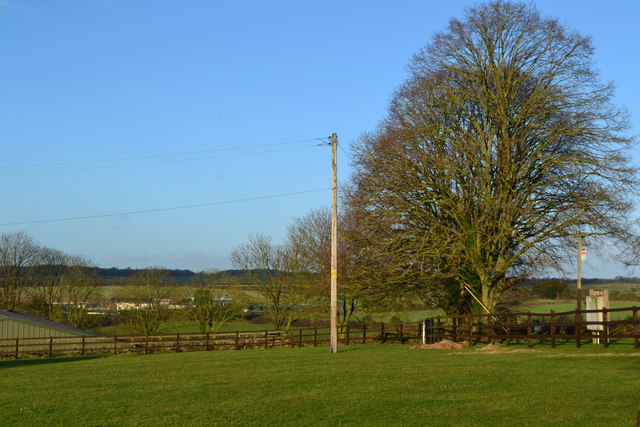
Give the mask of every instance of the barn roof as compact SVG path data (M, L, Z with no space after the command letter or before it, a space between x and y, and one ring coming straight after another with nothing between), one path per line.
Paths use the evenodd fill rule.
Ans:
M80 335L95 336L96 334L77 328L76 328L39 317L22 313L0 309L0 322L6 319L10 319L16 321L44 328L58 330L56 331L65 332L74 335Z

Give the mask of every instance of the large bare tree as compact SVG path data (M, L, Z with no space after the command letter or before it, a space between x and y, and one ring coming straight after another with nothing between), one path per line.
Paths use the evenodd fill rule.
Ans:
M471 289L491 311L500 300L502 293L520 278L537 269L560 268L575 249L574 232L591 233L624 243L631 236L627 217L632 206L629 199L637 177L627 158L632 139L627 136L628 113L612 104L613 86L602 82L593 67L593 47L590 39L562 26L557 20L541 17L534 5L497 1L466 9L463 19L452 19L445 31L439 33L411 60L409 79L397 90L390 104L388 115L376 131L364 136L356 147L356 171L348 198L350 218L358 224L358 247L369 268L389 291L415 290L449 312L470 311L472 302L464 287Z

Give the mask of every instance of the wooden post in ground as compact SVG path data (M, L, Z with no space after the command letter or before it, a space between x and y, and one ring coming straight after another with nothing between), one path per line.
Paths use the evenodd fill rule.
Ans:
M454 316L452 319L452 337L454 342L457 342L457 317Z
M550 310L550 323L551 345L553 349L555 346L555 314L554 310Z
M638 314L638 307L634 306L633 309L634 332L634 346L636 349L640 348L640 328Z
M606 307L605 306L602 310L603 321L602 324L602 330L604 343L604 347L607 348L609 345L609 326L607 325L609 314L608 316L608 311Z

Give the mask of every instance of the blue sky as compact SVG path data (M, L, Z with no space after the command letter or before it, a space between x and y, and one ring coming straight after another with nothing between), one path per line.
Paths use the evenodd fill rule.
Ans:
M319 146L319 139L336 132L344 149L381 120L394 89L404 80L411 55L475 1L246 1L0 0L0 188L2 200L0 233L23 230L44 245L87 257L101 267L132 267L161 266L198 270L230 268L228 253L251 233L265 233L280 241L292 219L330 202L330 148ZM593 37L597 49L595 60L604 80L617 83L617 102L631 110L635 134L640 128L640 83L637 79L640 1L545 1L534 2L543 15L556 17L568 26ZM609 277L628 274L619 265L592 261L583 268L586 277ZM348 157L340 150L340 179L349 175ZM162 209L196 205L206 206L169 210ZM65 218L84 218L61 221L35 222Z

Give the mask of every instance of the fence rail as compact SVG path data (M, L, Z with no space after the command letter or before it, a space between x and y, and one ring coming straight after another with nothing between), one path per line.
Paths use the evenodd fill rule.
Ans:
M319 346L328 345L330 340L330 332L328 328L296 328L288 331L243 331L200 333L188 333L144 335L110 336L90 336L0 339L0 358L51 357L77 355L81 356L102 354L178 352L196 351L229 350L286 347ZM375 342L398 342L403 343L420 340L420 324L415 323L383 324L345 326L339 333L339 341L342 345L361 344Z
M439 316L428 319L424 322L423 342L430 343L446 339L458 342L467 342L471 345L481 342L501 342L507 345L526 341L527 346L531 347L536 343L550 343L553 348L559 342L574 341L578 348L587 341L602 342L606 348L613 342L631 342L636 349L640 348L640 335L639 306L624 308L541 313L531 313L533 312L493 314L449 316Z
M549 344L554 348L557 343L574 341L578 347L592 340L598 340L606 347L613 343L631 343L636 349L640 348L640 306L627 308L540 313L531 312L476 315L437 316L418 323L370 324L354 324L340 330L338 339L341 345L394 342L404 343L413 342L431 343L446 339L470 344L499 342L504 344L525 343L529 347L538 344ZM308 327L282 331L246 331L114 336L91 336L0 339L0 358L54 357L76 355L83 356L104 354L178 352L314 346L329 346L330 332L328 328Z

